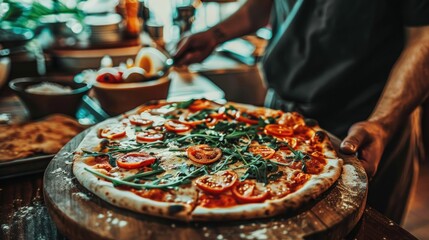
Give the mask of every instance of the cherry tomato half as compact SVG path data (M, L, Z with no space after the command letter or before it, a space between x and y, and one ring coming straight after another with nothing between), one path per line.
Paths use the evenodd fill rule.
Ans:
M288 126L276 124L269 124L265 126L265 130L264 128L266 134L271 135L278 137L288 137L293 135L293 129L289 128Z
M258 116L249 113L239 112L237 115L237 116L236 120L242 122L252 125L258 124L259 120Z
M143 152L132 152L124 155L118 158L116 161L118 167L128 169L132 169L139 168L151 165L152 164L156 161L155 157Z
M217 148L213 148L208 145L204 144L199 144L201 145L192 146L187 149L187 154L188 158L194 162L201 164L210 164L215 162L221 158L222 154L222 153L221 149Z
M157 109L169 104L170 103L157 103L159 104L155 104L145 105L138 108L137 112L140 113L144 112L148 112L152 110Z
M103 138L112 139L117 139L125 137L126 135L125 127L121 125L117 125L117 126L108 127L100 129L99 130L99 137Z
M189 120L184 117L182 117L179 119L179 123L180 122L186 125L191 126L196 126L204 123L208 120L205 119L199 120Z
M172 131L178 133L185 132L191 129L191 127L177 120L167 120L164 125L168 131Z
M257 145L253 146L250 146L248 150L250 152L256 155L260 155L261 157L265 159L269 159L274 155L275 151L275 150L267 146L263 145Z
M118 83L123 81L121 75L121 74L117 69L113 68L103 68L98 71L96 79L97 82L106 83Z
M144 119L139 115L135 114L137 115L132 115L128 117L129 120L131 124L138 126L145 126L149 125L153 123L153 121L148 119Z
M164 136L162 133L160 133L149 131L146 131L142 132L138 132L136 135L136 141L139 142L153 142L158 140L162 140Z
M211 101L204 99L197 99L190 105L189 105L188 109L193 112L199 111L210 107L212 103Z
M237 181L238 177L236 173L231 171L226 170L228 171L221 171L216 173L212 175L206 175L198 178L195 182L198 187L202 190L208 193L214 194L218 194L223 192L229 189L234 186L234 185Z
M232 188L232 192L234 196L239 202L244 203L256 203L261 202L268 198L269 194L269 192L267 191L263 191L259 190L254 182L248 181L244 181L237 184Z

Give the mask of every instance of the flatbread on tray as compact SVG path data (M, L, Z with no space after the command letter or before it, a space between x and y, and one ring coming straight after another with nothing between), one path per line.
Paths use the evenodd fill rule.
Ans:
M83 127L75 120L69 117L62 115L52 115L42 120L33 122L29 122L21 124L7 125L0 125L0 162L15 160L40 154L44 155L57 153L69 140L83 130Z

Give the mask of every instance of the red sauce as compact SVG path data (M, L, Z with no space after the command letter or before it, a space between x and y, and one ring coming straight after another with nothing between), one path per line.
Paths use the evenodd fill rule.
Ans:
M131 189L132 192L144 198L147 198L152 200L164 202L166 201L166 197L168 192L160 189L142 189L144 190Z
M203 207L209 208L224 207L229 207L234 206L238 204L234 197L230 195L223 195L225 194L220 195L216 195L202 194L199 199L199 205Z
M291 192L294 192L303 186L305 182L307 182L310 176L307 174L300 172L298 173L297 173L295 177L289 182L288 181L288 185L291 190Z

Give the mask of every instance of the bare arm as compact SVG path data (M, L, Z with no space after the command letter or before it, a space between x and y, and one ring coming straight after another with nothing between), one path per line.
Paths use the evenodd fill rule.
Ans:
M204 60L214 49L219 44L231 39L251 33L264 26L268 23L273 0L248 0L240 9L228 18L206 31L192 35L181 40L178 46L176 54L174 54L176 65L186 65Z
M387 84L380 100L368 121L380 122L387 131L392 132L401 122L397 120L403 120L419 105L426 99L429 93L429 26L425 27L407 28L407 43L405 49L396 63L391 73Z
M379 162L385 146L399 125L405 121L413 110L427 99L429 94L429 26L423 27L406 28L407 38L406 45L401 55L394 66L391 72L388 80L381 97L373 112L367 121L357 123L350 128L348 136L344 140L341 145L341 149L347 153L354 153L359 150L365 169L370 177L375 174Z
M218 31L222 36L217 36L218 43L221 43L225 41L251 33L264 26L268 23L273 0L248 0L240 9L228 18L222 22L213 27L210 31Z

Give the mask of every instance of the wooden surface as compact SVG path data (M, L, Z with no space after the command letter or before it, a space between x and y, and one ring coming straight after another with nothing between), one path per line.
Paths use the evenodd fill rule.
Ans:
M356 158L349 156L342 156L345 160L345 170L337 183L317 200L307 205L300 211L273 218L247 221L191 223L183 223L140 214L112 206L89 192L80 185L72 174L71 166L72 153L83 138L85 133L79 135L66 145L53 159L45 172L44 187L44 196L50 215L62 233L67 236L74 239L166 239L200 239L204 238L215 239L263 238L268 239L340 239L348 234L357 223L364 211L367 191L366 174ZM338 140L333 143L338 146Z
M48 210L43 198L43 173L37 173L32 175L0 180L0 238L5 240L14 239L66 239L58 230L48 213ZM367 207L360 221L352 231L345 239L368 240L391 239L412 240L416 239L414 236L382 215L372 208ZM15 121L19 121L25 118L25 110L16 98L5 92L3 88L0 92L0 113L12 113ZM165 223L167 231L173 231L180 225L173 225L171 223ZM238 228L237 234L242 233L245 227L247 231L251 228L256 229L256 226L243 225L243 229ZM100 222L106 222L101 226L107 226L108 217L104 217L96 220ZM201 239L216 239L218 235L209 235ZM273 230L287 224L287 220L278 227L272 226ZM206 229L201 224L198 229ZM152 238L156 237L153 233ZM57 178L61 178L60 174Z
M13 179L9 179L0 181L0 239L4 240L25 239L50 239L65 240L66 238L57 230L56 226L48 214L48 211L43 199L43 173ZM386 239L415 240L416 238L406 231L375 210L371 208L367 207L362 218L349 236L344 239L350 240L375 240ZM216 239L217 236L203 237L202 239Z

